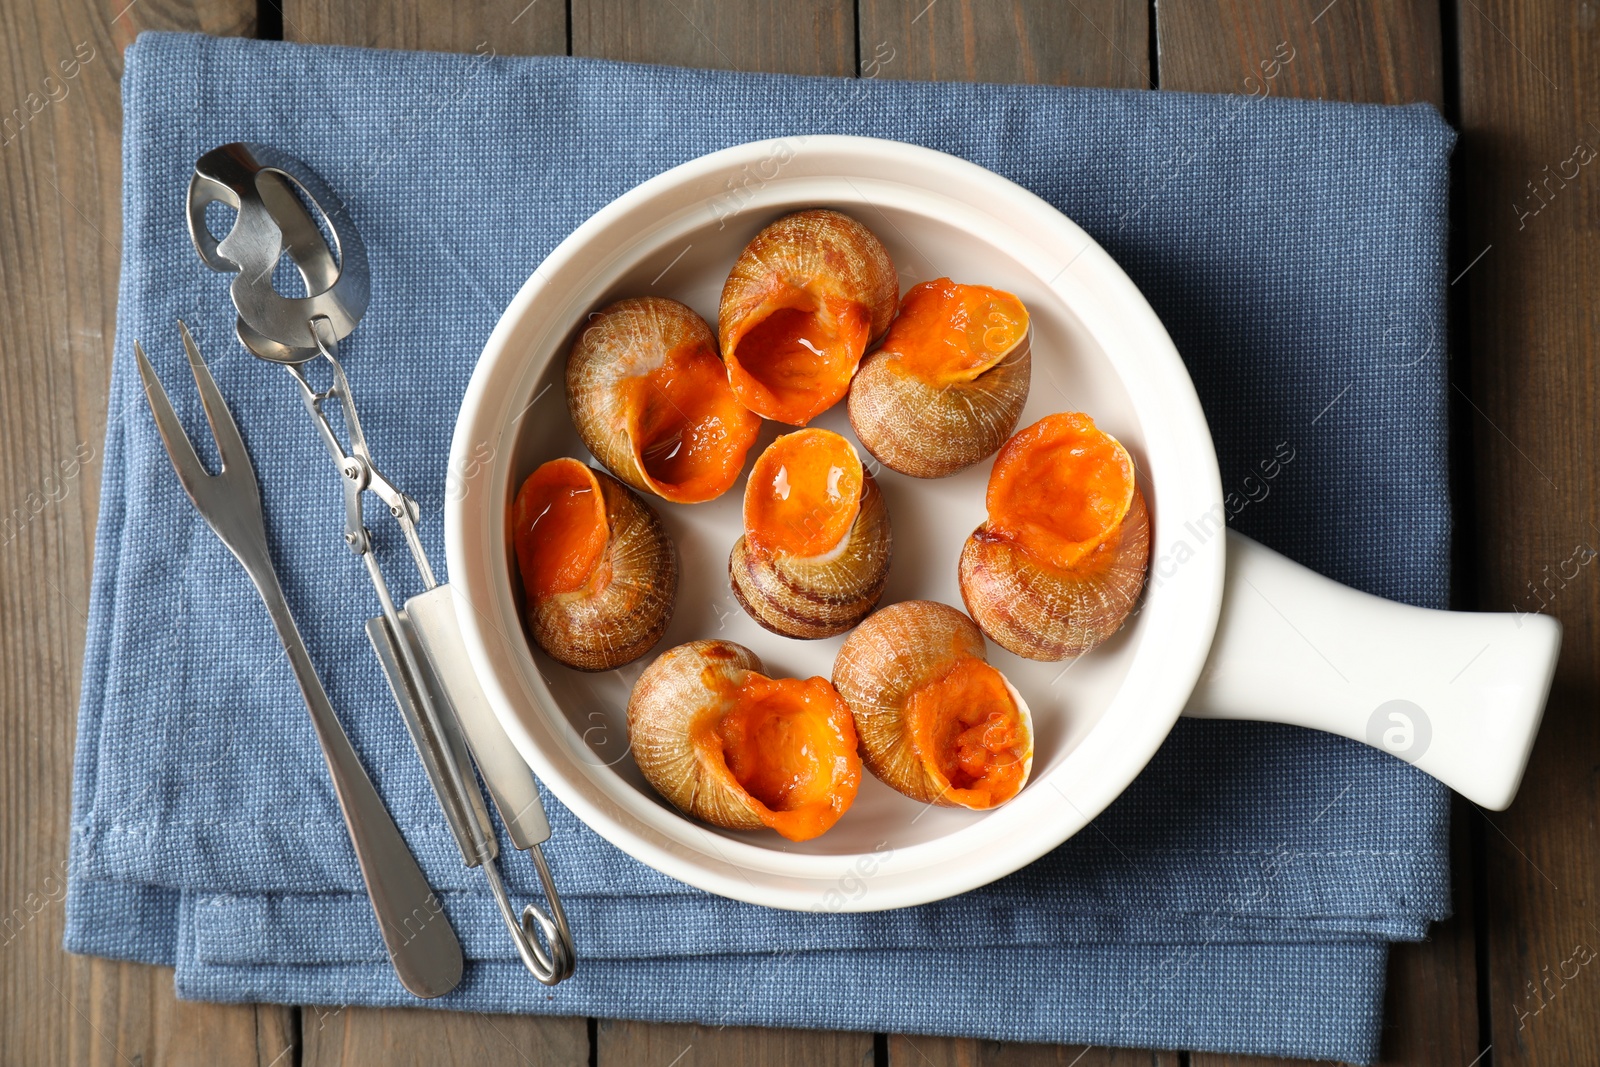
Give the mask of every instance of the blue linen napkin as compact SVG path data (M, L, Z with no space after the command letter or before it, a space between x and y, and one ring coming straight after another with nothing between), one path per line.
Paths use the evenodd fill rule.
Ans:
M443 1007L1202 1049L1370 1062L1377 1054L1387 942L1417 938L1448 911L1447 790L1403 763L1340 738L1263 724L1182 721L1146 772L1092 827L1026 870L952 901L870 916L780 913L711 897L639 865L593 834L550 796L551 854L580 943L578 976L550 992L517 965L475 873L463 868L360 628L375 609L361 565L343 550L340 491L283 372L248 357L232 338L225 279L202 268L183 229L184 192L193 160L223 141L264 140L307 160L345 200L370 250L373 308L341 351L385 471L419 497L425 546L441 562L444 461L460 396L489 329L534 264L592 212L643 179L706 152L759 137L838 132L901 139L966 157L1032 189L1084 226L1125 267L1164 319L1194 377L1216 437L1233 525L1327 575L1384 597L1444 607L1448 584L1444 316L1447 161L1454 134L1433 110L1149 92L799 78L645 67L585 60L378 52L146 33L126 52L123 269L76 760L66 944L70 950L175 965L180 996L228 1000L412 1005L390 972L299 694L246 578L183 497L156 435L131 364L132 340L143 339L188 426L204 427L176 342L175 317L191 323L254 455L283 584L334 703L474 961ZM532 892L526 863L509 863L514 890Z

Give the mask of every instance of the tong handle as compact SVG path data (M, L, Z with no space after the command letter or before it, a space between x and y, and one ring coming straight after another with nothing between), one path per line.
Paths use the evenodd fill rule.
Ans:
M478 767L516 849L524 851L549 839L552 834L533 774L516 751L475 679L468 653L457 625L452 587L443 584L407 600L406 611L452 701Z
M445 711L444 697L426 664L426 655L417 640L406 611L398 612L399 633L385 615L368 619L366 629L425 770L467 866L475 867L494 859L499 851L482 797L471 777L471 765L458 722ZM409 664L416 664L419 669L413 673Z
M498 909L525 966L542 984L555 985L572 974L576 960L571 932L553 879L539 845L549 837L549 828L531 774L496 721L469 670L463 673L467 653L456 630L449 587L441 586L408 600L405 610L397 610L384 594L385 614L368 621L367 631L467 865L483 868ZM529 850L548 905L547 911L528 903L517 916L497 865L498 845L481 795L472 779L474 762L466 750L469 736L477 766L519 850ZM448 684L441 676L440 662L448 665ZM375 569L369 552L363 558Z
M494 862L483 864L501 915L526 968L542 983L553 986L573 974L576 960L573 938L555 882L540 846L552 835L532 772L516 751L478 682L460 630L451 586L437 586L406 601L406 612L423 647L425 658L469 742L478 768L517 849L528 852L537 872L549 910L528 903L517 917Z

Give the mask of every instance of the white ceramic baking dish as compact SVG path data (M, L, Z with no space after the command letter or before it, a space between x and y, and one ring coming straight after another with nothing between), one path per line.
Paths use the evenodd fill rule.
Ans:
M1209 429L1184 366L1156 314L1116 263L1078 227L1035 195L976 165L916 146L868 139L818 136L744 144L689 162L640 185L597 213L539 264L492 332L470 383L453 438L446 519L447 557L457 620L474 682L516 749L553 793L608 841L669 876L727 897L784 908L864 911L918 904L963 892L1020 868L1079 831L1135 779L1181 714L1290 722L1385 747L1485 806L1502 809L1514 796L1543 709L1559 647L1560 625L1546 616L1444 613L1395 604L1342 587L1224 528L1224 498ZM737 253L759 228L789 210L836 207L868 224L891 251L904 287L946 274L1007 289L1022 297L1033 317L1034 384L1022 425L1056 410L1084 410L1131 448L1153 516L1152 569L1142 607L1118 636L1075 663L1031 663L996 649L992 659L1026 697L1036 719L1034 777L1015 801L988 813L924 807L867 778L851 811L822 838L796 845L769 833L728 833L689 820L658 798L631 764L623 708L643 662L606 674L584 675L551 662L523 636L506 514L519 483L538 463L562 454L588 459L569 421L561 384L566 350L588 314L622 295L662 294L687 302L713 323L721 285ZM720 500L691 507L654 502L681 551L682 575L677 612L662 646L713 636L748 644L777 675L829 675L840 639L801 643L766 632L741 613L727 586L726 554L739 532L742 482ZM988 463L931 483L880 472L895 531L895 557L885 601L925 597L960 606L955 563L964 537L982 520ZM816 423L848 434L842 404Z

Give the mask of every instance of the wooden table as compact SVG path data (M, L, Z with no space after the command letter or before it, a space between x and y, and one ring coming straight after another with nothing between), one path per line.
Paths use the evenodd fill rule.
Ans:
M1360 101L1431 101L1463 132L1455 159L1451 374L1459 607L1530 610L1543 603L1567 625L1566 645L1548 714L1521 796L1510 812L1490 815L1458 800L1455 823L1457 917L1392 954L1385 1064L1600 1065L1600 969L1577 966L1600 950L1600 859L1595 826L1600 790L1596 644L1600 567L1562 579L1562 562L1600 546L1594 467L1600 364L1594 360L1600 172L1559 177L1579 143L1600 149L1600 13L1570 0L841 0L486 0L474 5L425 0L210 0L2 0L5 73L0 91L0 275L7 299L0 311L0 715L0 1062L11 1064L634 1064L1123 1065L1267 1064L1211 1054L1065 1048L889 1035L764 1031L390 1010L205 1005L175 1001L170 970L66 955L60 948L71 760L112 345L119 249L121 51L143 29L178 29L391 48L569 54L706 67L914 79L987 80L1239 93L1284 41L1295 53L1271 83L1275 93Z

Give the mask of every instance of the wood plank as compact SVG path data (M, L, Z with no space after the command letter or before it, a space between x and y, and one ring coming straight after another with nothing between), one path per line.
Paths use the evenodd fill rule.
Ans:
M319 0L281 0L283 39L378 48L425 50L487 54L565 54L567 50L567 12L564 0L480 0L471 4L430 3L425 0L404 0L394 3L358 2L342 3Z
M709 0L571 0L572 54L619 60L698 67L814 75L847 76L856 73L856 33L854 5L850 0L785 0L781 3L721 3Z
M1181 1057L1175 1052L1077 1046L1062 1046L998 1042L973 1039L940 1039L907 1035L894 1035L889 1038L889 1067L1178 1067Z
M596 1030L597 1067L632 1067L645 1064L678 1067L708 1067L726 1065L746 1067L871 1067L875 1059L872 1034L686 1025L654 1024L615 1020L600 1020Z
M894 56L884 67L891 77L916 80L972 81L1136 88L1151 87L1148 43L1150 6L1142 0L1078 0L1065 6L1054 0L1017 0L1002 6L970 0L943 0L934 4L906 3L902 0L862 0L860 7L861 56L864 63L873 57Z
M1490 1040L1495 1067L1600 1063L1600 919L1593 910L1600 888L1595 812L1600 811L1600 719L1595 712L1600 673L1600 569L1590 564L1600 543L1593 503L1600 495L1592 442L1600 413L1600 366L1594 357L1600 332L1593 282L1600 272L1596 235L1600 207L1600 71L1592 60L1593 10L1554 0L1468 0L1454 8L1460 48L1460 139L1457 196L1466 200L1458 260L1471 348L1471 394L1480 596L1482 608L1549 611L1564 622L1565 636L1550 703L1519 797L1508 812L1481 815L1485 845Z
M0 756L0 924L0 1063L272 1063L292 1041L292 1008L178 1003L170 969L70 956L61 950L63 869L67 848L71 760L104 432L120 248L121 50L143 29L199 29L218 34L250 33L254 28L255 0L147 1L137 6L20 1L0 7L4 125L0 134L0 282L8 298L0 308L0 334L12 340L0 370L0 624L0 717L8 743Z
M50 1019L7 1029L26 1032L35 1040L34 1058L6 1058L4 1062L95 1064L156 1063L178 1067L208 1067L220 1063L283 1065L297 1040L293 1009L268 1005L221 1005L177 1000L173 994L171 969L94 959L71 993L62 985L59 1002L71 1012L72 1024L58 1029ZM47 984L46 995L58 995Z
M1250 92L1259 84L1275 95L1363 102L1404 103L1414 101L1443 102L1439 7L1435 0L1319 0L1311 3L1280 3L1275 0L1161 0L1157 28L1160 87L1205 92ZM1284 63L1275 55L1281 44L1293 50L1294 60Z
M1254 92L1261 88L1274 95L1396 104L1422 100L1443 106L1445 98L1440 20L1437 5L1421 0L1337 0L1306 5L1244 0L1165 0L1158 8L1157 30L1159 81L1163 89L1217 92ZM1470 809L1457 805L1455 859L1456 917L1432 929L1428 942L1394 945L1390 957L1382 1063L1469 1063L1477 1054L1476 963L1468 852L1460 824ZM1191 1067L1278 1067L1289 1060L1194 1053L1190 1058Z
M397 1067L583 1067L591 1061L588 1025L583 1018L555 1018L448 1012L425 1009L378 1009L306 1006L301 1012L301 1067L354 1067L369 1064Z
M275 1005L215 1004L176 1000L166 985L171 976L165 968L156 971L162 986L161 995L150 998L148 1009L156 1037L153 1052L145 1056L148 1061L174 1067L209 1067L221 1063L254 1063L258 1067L281 1066L289 1061L299 1033L293 1009ZM130 977L130 989L137 990L146 973L153 969L122 963L116 967Z

